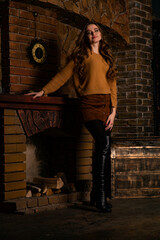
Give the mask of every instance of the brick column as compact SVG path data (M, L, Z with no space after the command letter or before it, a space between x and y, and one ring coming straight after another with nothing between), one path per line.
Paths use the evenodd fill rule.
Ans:
M0 112L1 113L0 118L1 128L0 130L2 139L0 145L0 167L1 171L0 190L0 200L6 200L13 199L26 196L26 181L25 183L26 175L26 166L25 161L26 157L25 153L26 149L26 138L22 127L19 119L15 110L5 109L1 109Z
M77 143L76 154L76 165L77 171L76 178L78 187L78 191L80 191L80 200L87 201L89 201L92 182L92 165L93 145L93 138L85 127L84 124L82 127L80 136Z
M151 64L152 60L152 16L151 12L152 8L151 4L151 0L129 0L130 18L130 43L125 50L119 51L117 53L117 64L119 73L118 86L118 107L119 119L115 122L114 135L124 137L132 137L149 136L153 135L154 130L153 123L153 84Z

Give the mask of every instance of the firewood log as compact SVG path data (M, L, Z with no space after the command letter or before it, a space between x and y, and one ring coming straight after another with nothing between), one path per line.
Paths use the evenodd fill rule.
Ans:
M40 197L41 195L41 193L37 192L38 193L33 193L32 196L35 197Z
M27 183L27 189L32 190L32 192L39 192L39 194L42 190L43 189L32 184Z
M27 198L32 197L32 191L30 190L28 190L26 194L26 196Z
M53 190L51 189L47 189L46 196L50 196L54 194Z
M56 176L57 177L51 178L37 177L33 179L33 182L38 185L42 185L44 186L42 187L47 186L47 188L54 189L60 189L62 188L64 184L61 178Z

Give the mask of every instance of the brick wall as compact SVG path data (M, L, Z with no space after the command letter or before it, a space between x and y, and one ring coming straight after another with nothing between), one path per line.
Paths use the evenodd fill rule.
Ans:
M151 0L129 0L130 18L130 43L124 51L122 50L117 52L117 65L119 73L118 84L118 109L119 117L116 121L113 133L117 136L132 137L139 136L148 136L153 135L154 130L153 127L153 84L151 64L152 60L152 15Z
M46 84L57 71L57 53L56 30L56 17L55 13L46 9L28 4L9 1L9 20L8 18L9 26L9 36L7 36L8 33L4 31L3 38L8 38L9 44L9 61L10 69L4 69L6 77L9 78L9 90L4 83L4 92L14 93L27 91L33 89L39 89ZM48 51L48 59L46 63L42 66L38 68L30 64L29 60L27 56L27 48L29 47L31 40L35 38L35 37L42 38L46 44ZM36 19L32 14L36 11L38 15ZM5 79L2 80L6 83Z

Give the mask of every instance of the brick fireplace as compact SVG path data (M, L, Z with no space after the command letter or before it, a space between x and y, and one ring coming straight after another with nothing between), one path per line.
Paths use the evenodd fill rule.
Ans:
M66 175L68 183L76 184L76 167L75 158L76 150L80 150L76 139L79 134L81 125L79 108L78 107L78 101L75 99L67 99L55 97L44 97L40 99L34 100L30 97L25 96L1 95L0 100L1 104L1 136L3 136L3 142L1 142L1 181L0 185L1 191L1 201L7 201L8 206L20 211L20 205L23 209L23 212L29 206L31 200L26 198L26 188L27 170L26 166L28 163L30 155L28 151L26 153L26 137L37 136L40 141L40 138L49 139L48 144L53 144L58 147L57 143L61 141L61 148L59 154L63 151L63 155L66 158L60 160L62 165L59 171L63 171ZM65 195L61 194L56 201L57 196L49 197L34 198L32 207L38 207L54 203L71 202L77 200L77 194L75 191L74 193ZM50 165L52 176L56 173L54 167L58 168L58 161L56 165L56 156L53 151L45 155L45 165L47 162L47 155L52 153L51 160L52 165ZM8 201L12 199L21 199L13 206L13 201ZM45 177L51 177L46 170ZM63 144L66 144L67 152L65 152ZM43 148L45 144L43 140ZM42 157L42 149L41 151L41 159ZM55 144L52 137L55 139ZM32 164L33 169L34 164ZM42 170L44 171L44 166Z

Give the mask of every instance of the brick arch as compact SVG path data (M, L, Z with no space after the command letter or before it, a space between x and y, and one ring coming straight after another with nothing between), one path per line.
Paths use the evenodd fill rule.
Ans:
M51 6L57 6L58 10L63 9L68 11L71 13L77 14L83 18L83 17L90 20L93 20L111 29L116 32L128 43L129 41L129 28L128 7L128 0L75 0L65 0L67 1L59 0L60 1L54 0L40 0L39 2L47 3Z

